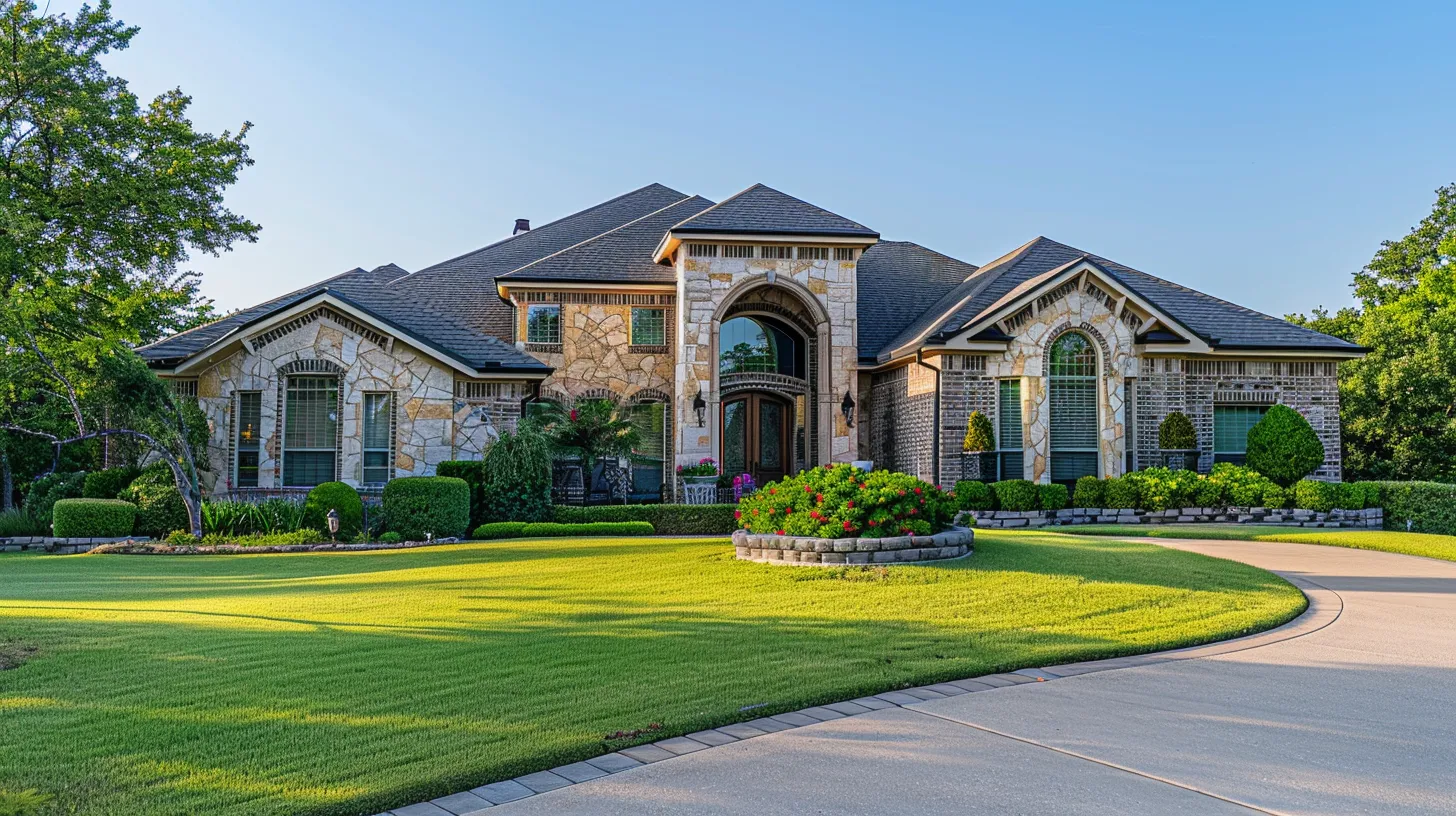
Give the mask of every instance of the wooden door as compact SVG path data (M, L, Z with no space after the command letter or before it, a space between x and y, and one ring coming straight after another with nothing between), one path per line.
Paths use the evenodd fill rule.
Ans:
M790 470L789 430L792 411L790 402L771 394L749 393L729 399L723 403L721 421L722 458L723 472L730 476L749 472L759 486L783 478Z

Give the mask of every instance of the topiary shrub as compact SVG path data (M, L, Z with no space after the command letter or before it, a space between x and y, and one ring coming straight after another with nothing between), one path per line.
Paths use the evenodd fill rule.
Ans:
M479 540L489 540L521 537L527 522L506 521L508 522L492 522L478 526L473 532L471 538Z
M326 482L311 488L305 500L303 526L317 531L326 537L330 536L327 521L327 514L330 509L338 511L339 523L338 539L349 540L359 535L363 527L363 503L358 493L353 487L341 482Z
M1174 411L1166 416L1159 427L1159 447L1166 450L1191 450L1197 447L1196 433L1193 424L1187 415L1178 411Z
M652 524L657 533L663 535L729 535L741 525L735 517L738 504L714 504L710 505L609 505L586 507L559 506L554 508L554 520L561 523L574 523L644 521Z
M1097 477L1088 475L1081 477L1076 481L1072 497L1072 506L1079 508L1103 508L1105 482Z
M1058 511L1066 508L1069 500L1067 486L1060 484L1038 485L1042 509L1049 511Z
M104 469L90 473L85 476L82 493L82 498L103 499L116 499L124 489L130 485L142 472L139 468L128 466Z
M993 483L991 487L995 497L997 506L1000 510L1011 511L1031 511L1041 509L1041 495L1036 484L1028 480L1006 480Z
M736 513L740 526L750 532L825 538L876 537L910 534L928 535L946 528L956 509L955 501L938 488L906 474L884 471L867 473L846 463L812 468L770 484L742 500Z
M1126 475L1121 477L1106 480L1104 487L1104 506L1109 509L1138 509L1141 501L1141 486L1138 480Z
M991 510L994 504L994 497L990 485L983 482L971 480L964 480L956 483L953 493L958 506L961 510L976 511L982 511Z
M392 480L386 484L383 493L383 507L390 530L399 534L408 540L425 540L427 533L439 538L464 536L469 526L469 485L463 480L456 477L406 477Z
M145 469L118 497L137 506L134 534L160 539L175 531L190 531L190 518L171 471L166 465L155 465Z
M137 511L136 506L128 502L115 499L96 499L78 498L57 500L53 508L53 536L61 538L119 538L131 535Z
M974 453L990 451L995 449L994 430L991 422L987 416L979 411L972 411L968 417L968 426L963 442L963 452Z
M486 480L484 460L453 460L439 463L436 468L436 476L459 478L465 481L470 488L470 524L473 528L485 522L484 497L484 487Z
M1294 500L1296 508L1311 510L1317 512L1327 512L1334 509L1339 498L1340 486L1334 483L1305 479L1298 482L1294 488Z
M1246 458L1247 465L1281 486L1291 486L1320 466L1325 458L1325 448L1309 422L1294 409L1281 405L1274 405L1248 432Z
M84 487L85 473L51 473L33 482L23 504L24 509L45 528L49 528L52 521L52 510L55 503L61 499L81 498Z

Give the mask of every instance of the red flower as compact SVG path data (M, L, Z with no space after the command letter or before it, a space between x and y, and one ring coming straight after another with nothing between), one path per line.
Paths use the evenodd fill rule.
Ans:
M823 494L816 494L815 499L816 497L816 502L821 504L824 502L824 498Z
M759 509L755 508L751 511L754 515L758 515L759 513Z
M810 493L813 492L812 486L808 485L805 485L804 489L806 493Z
M851 501L846 502L846 507L849 509L853 509L854 505L854 504L853 500L849 500Z
M899 489L901 490L898 490L898 496L902 496L906 495L906 491L903 490L903 489Z
M735 510L735 511L734 515L735 519L741 519L742 515L742 514L741 510Z
M770 516L774 515L775 511L775 509L773 508L769 508L768 513Z
M787 507L789 508L785 508L785 514L787 515L792 513L792 507Z
M569 413L569 417L572 422L578 421L578 413L576 409L572 409Z
M851 523L848 521L843 521L843 529L846 531L851 530Z
M872 527L877 526L877 522L872 519L867 522L868 526Z
M770 488L769 491L770 495L776 495L776 488Z
M785 531L781 529L777 531L776 532L777 535L781 536L785 535Z
M923 489L918 486L916 487L915 487L913 492L918 495L922 494L922 490Z
M909 510L910 515L916 515L917 513L917 509L913 507Z

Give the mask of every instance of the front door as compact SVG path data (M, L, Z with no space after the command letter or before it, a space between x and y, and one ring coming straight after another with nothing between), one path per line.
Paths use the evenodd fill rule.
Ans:
M783 478L789 470L788 444L791 411L788 401L770 394L749 393L726 400L722 407L722 451L723 472L731 477L749 472L760 485Z

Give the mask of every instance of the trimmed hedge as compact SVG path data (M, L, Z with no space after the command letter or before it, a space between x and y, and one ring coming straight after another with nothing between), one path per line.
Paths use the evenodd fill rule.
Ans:
M734 515L738 505L730 504L692 505L611 505L587 507L558 506L554 508L555 521L560 523L623 522L634 521L649 522L660 535L730 535L739 525Z
M1104 481L1095 476L1082 476L1076 481L1072 498L1073 506L1079 508L1102 508L1105 494Z
M655 531L651 523L638 521L626 522L596 522L581 524L564 524L553 522L536 522L526 524L521 533L521 537L563 537L586 536L632 536L653 535Z
M1141 505L1142 500L1141 485L1139 481L1125 476L1106 480L1104 488L1104 502L1107 509L1138 509Z
M995 501L991 486L983 482L971 480L957 481L954 490L954 495L959 509L970 511L983 511L993 509Z
M470 537L479 540L489 540L521 537L527 522L507 521L505 522L492 522L477 526Z
M469 530L470 488L462 478L436 477L405 477L392 480L387 483L383 492L383 507L389 530L398 533L408 540L424 540L429 533L438 538L464 536Z
M82 492L82 498L101 499L115 499L142 473L139 468L127 466L111 468L90 473L85 476Z
M1045 484L1038 486L1042 509L1049 511L1057 511L1067 508L1069 500L1068 491L1065 485L1059 484Z
M1374 485L1378 491L1380 506L1384 508L1384 520L1386 529L1405 530L1408 520L1412 531L1450 535L1456 535L1456 484L1414 481L1416 482L1372 482L1363 484Z
M136 506L128 502L115 499L99 499L77 498L57 500L53 509L53 536L61 538L119 538L131 535L137 512Z
M485 463L481 460L452 460L439 463L436 468L436 475L440 477L449 477L463 479L470 488L470 526L474 527L485 523L485 516L483 503L485 478Z
M1027 479L997 481L991 485L998 509L1006 511L1030 511L1042 509L1040 492L1037 485Z
M337 510L339 518L338 538L347 541L359 535L363 528L363 503L358 493L353 487L341 482L325 482L310 489L304 504L304 516L302 526L317 531L326 537L330 536L327 523L327 514L330 509Z

